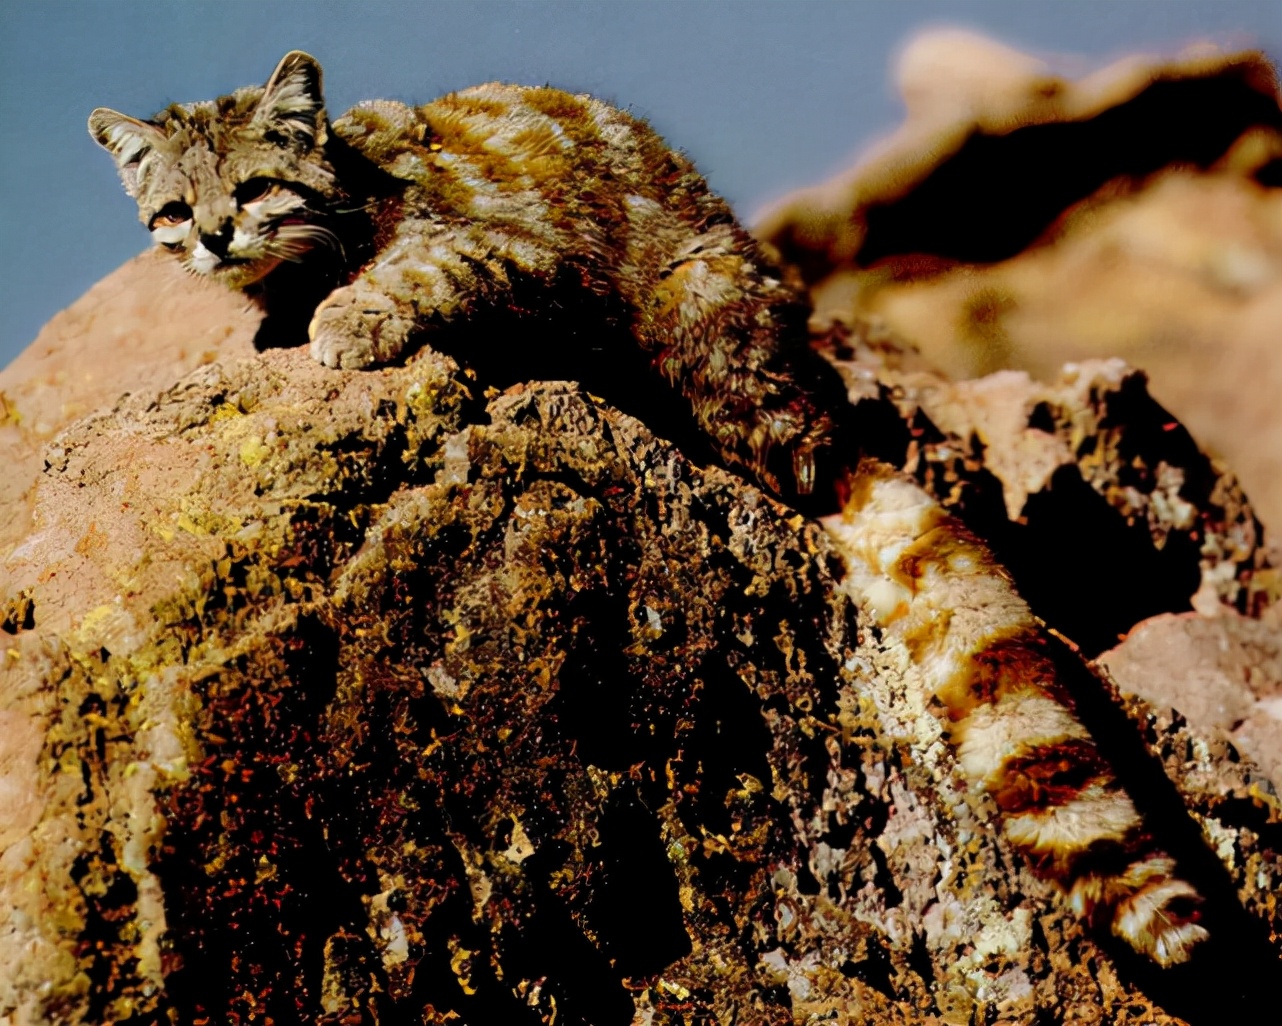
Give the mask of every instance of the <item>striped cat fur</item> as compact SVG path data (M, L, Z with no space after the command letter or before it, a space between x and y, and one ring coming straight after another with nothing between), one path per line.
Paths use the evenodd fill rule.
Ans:
M1146 832L1143 820L1076 715L1073 693L1060 680L1042 628L987 549L903 474L870 460L844 468L841 455L858 449L842 432L846 393L831 368L807 346L805 306L691 165L643 122L594 98L551 90L489 83L414 108L390 101L364 102L331 124L324 111L319 64L293 51L266 82L209 102L172 106L147 122L101 108L90 117L90 134L110 152L154 239L191 270L257 296L270 308L275 294L312 286L309 333L313 355L328 366L354 368L390 361L455 322L525 302L553 310L604 297L613 302L623 332L679 394L719 455L789 501L819 512L847 567L843 584L886 643L902 648L904 671L926 707L940 714L966 781L997 803L1008 841L1066 890L1074 907L1162 966L1184 961L1207 932L1197 923L1199 896Z

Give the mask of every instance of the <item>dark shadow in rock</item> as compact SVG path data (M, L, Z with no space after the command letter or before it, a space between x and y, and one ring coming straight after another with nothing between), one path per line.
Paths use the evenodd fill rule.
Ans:
M1276 157L1269 161L1257 170L1253 176L1258 183L1267 188L1282 188L1282 157Z
M556 1000L557 1021L582 1026L628 1026L636 1012L633 1000L623 985L621 967L615 966L584 934L567 909L545 882L566 854L554 844L544 846L523 864L525 878L530 882L535 911L517 927L505 929L502 943L504 973L514 979L542 980L542 1001ZM644 918L633 924L644 930Z
M970 530L987 541L1000 563L1008 568L1019 591L1039 617L1079 645L1088 658L1110 648L1139 621L1161 613L1187 611L1200 581L1199 553L1195 544L1182 535L1170 535L1164 548L1156 549L1145 522L1126 523L1126 519L1082 479L1077 466L1067 465L1056 470L1046 488L1030 497L1024 508L1023 523L1009 521L1000 482L988 471L971 472L959 500L949 508Z
M194 728L212 755L193 769L190 784L168 796L166 843L155 870L165 892L167 925L166 947L174 968L168 973L167 1000L182 1021L247 1022L268 1014L278 1022L298 1021L299 1009L319 1006L326 939L342 933L360 950L354 956L373 980L383 978L381 964L364 928L367 919L360 888L344 877L306 787L283 787L277 766L314 764L322 714L335 689L337 640L316 621L305 620L281 644L287 675L266 683L244 665L201 684L203 713ZM266 723L278 723L278 730L264 730Z
M1208 77L1155 81L1133 98L1087 120L1031 125L1000 135L974 133L960 149L900 198L866 209L867 232L856 259L861 267L897 255L925 254L968 263L992 263L1012 257L1034 242L1063 212L1114 179L1141 179L1168 165L1190 165L1205 169L1221 157L1243 132L1255 126L1282 128L1282 115L1276 98L1259 90L1244 67L1233 67Z
M635 793L616 791L606 804L598 824L602 843L588 854L599 870L598 883L591 892L586 915L605 953L621 976L638 978L658 973L693 949L684 925L678 882L667 855L658 820Z
M1125 518L1083 480L1076 466L1064 466L1053 473L1049 487L1029 498L1024 510L1025 525L1017 551L998 548L998 557L1008 562L1025 598L1037 614L1075 641L1090 658L1111 647L1138 622L1161 613L1190 611L1191 598L1201 582L1198 546L1179 535L1171 534L1160 550L1154 545L1146 522L1127 523Z
M274 348L291 348L308 343L307 329L317 306L342 282L338 267L310 261L303 264L282 264L258 287L247 288L244 294L264 313L252 343L258 352Z

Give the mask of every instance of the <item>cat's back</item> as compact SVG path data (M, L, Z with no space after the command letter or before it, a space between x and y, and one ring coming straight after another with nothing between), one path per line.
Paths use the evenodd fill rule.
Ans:
M587 94L574 94L548 86L527 86L493 81L445 95L419 108L425 119L447 140L463 146L479 145L490 150L533 155L549 153L569 154L582 147L587 155L609 152L616 157L636 151L643 143L658 139L641 120L616 107Z
M561 216L599 216L637 195L663 204L671 195L673 185L695 175L689 161L669 147L643 120L592 96L543 87L491 82L453 92L415 108L389 100L361 103L334 123L338 133L383 169L422 188L434 205L471 215L474 198L522 193L535 194L554 204Z

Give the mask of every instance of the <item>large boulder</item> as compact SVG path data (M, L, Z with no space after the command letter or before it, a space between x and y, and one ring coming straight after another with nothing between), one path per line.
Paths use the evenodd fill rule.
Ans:
M950 381L860 309L816 324L815 344L842 372L867 449L911 476L988 545L1065 649L1098 659L1099 678L1081 674L1081 706L1138 804L1207 895L1215 938L1190 964L1160 972L1075 918L1055 889L1003 841L992 799L970 789L938 732L891 729L882 712L903 706L904 678L840 586L841 562L824 529L620 409L646 409L623 395L592 396L572 382L521 382L501 391L474 369L426 348L403 365L364 373L325 370L299 348L256 350L257 313L148 254L96 286L0 375L0 650L0 1023L575 1023L1164 1024L1249 1021L1270 993L1282 941L1278 572L1254 509L1233 475L1149 395L1143 375L1116 361L1086 361L1040 382L1017 372ZM458 359L501 343L480 327L459 336ZM1259 94L1257 72L1232 72Z

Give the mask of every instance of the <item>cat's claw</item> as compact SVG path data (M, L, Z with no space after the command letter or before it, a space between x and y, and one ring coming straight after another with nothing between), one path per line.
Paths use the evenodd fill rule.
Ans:
M408 348L414 321L392 299L376 289L357 284L336 290L317 309L308 328L311 355L319 362L331 368L359 369L394 360Z

